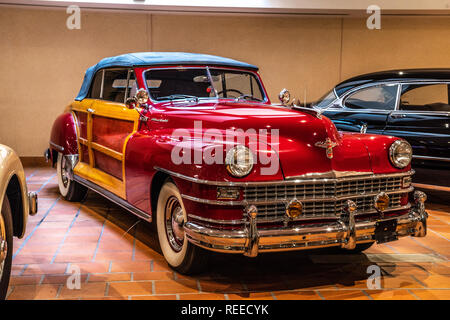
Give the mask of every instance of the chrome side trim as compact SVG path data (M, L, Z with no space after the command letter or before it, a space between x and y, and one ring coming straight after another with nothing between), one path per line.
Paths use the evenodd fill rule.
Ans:
M233 225L242 224L246 222L247 221L243 219L239 220L227 220L213 219L201 217L196 215L188 214L188 218L192 218L198 220L212 223L219 224L229 224Z
M221 205L238 206L245 205L249 202L245 201L231 201L233 200L228 201L214 200L200 198L182 194L182 198L188 200L195 202L206 204L217 205Z
M426 160L437 161L450 162L450 158L446 158L436 157L427 156L413 155L413 159Z
M152 216L126 202L127 201L106 190L99 186L87 180L76 175L74 175L73 180L85 186L91 190L101 195L107 199L111 201L120 206L126 210L147 221L150 222L152 221Z
M331 182L336 182L349 181L361 179L361 176L346 177L337 179L327 179L329 178L321 179L303 179L281 180L268 181L254 182L238 182L216 181L207 180L191 177L155 166L154 169L168 174L174 177L196 183L217 186L240 186L244 187L248 186L279 185L292 185L300 183L309 183L313 184L319 181L324 183ZM367 175L367 178L379 178L400 177L413 175L415 173L414 169L406 172L393 173L389 174L373 174Z
M64 151L64 147L61 146L56 144L51 141L49 141L49 144L53 147L59 151L63 152Z
M281 199L277 199L258 201L250 201L246 200L238 201L220 201L216 200L204 199L182 194L182 198L189 200L200 203L216 205L244 206L250 204L259 205L266 204L287 203L290 199L285 198ZM339 197L317 198L302 199L303 203L313 202L330 201L337 201L357 198L364 197L374 197L380 193L378 192L371 193L364 193L355 195L343 196ZM394 194L399 194L412 192L414 189L412 186L408 188L392 191L386 191L385 193L389 195Z

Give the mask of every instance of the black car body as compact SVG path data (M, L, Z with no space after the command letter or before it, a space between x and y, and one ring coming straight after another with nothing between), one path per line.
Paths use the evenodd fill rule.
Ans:
M330 92L317 102L313 104L313 107L322 109L324 115L330 118L339 130L348 131L373 133L396 136L406 139L413 148L413 166L416 170L415 182L450 187L450 69L415 69L413 70L398 70L386 71L362 75L347 80L339 84Z

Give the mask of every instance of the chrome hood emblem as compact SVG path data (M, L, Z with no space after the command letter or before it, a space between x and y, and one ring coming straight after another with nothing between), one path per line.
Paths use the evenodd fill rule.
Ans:
M326 150L326 155L328 159L332 159L333 157L333 148L337 146L337 143L333 142L330 138L328 138L324 141L320 141L315 143L315 146L323 148L327 149Z

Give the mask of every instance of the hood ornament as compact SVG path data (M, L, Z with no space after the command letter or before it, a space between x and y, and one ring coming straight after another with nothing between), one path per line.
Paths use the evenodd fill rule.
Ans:
M333 148L337 146L337 143L332 141L329 137L324 141L320 141L315 143L315 146L323 148L327 149L326 150L326 155L328 159L332 159L333 157Z
M301 107L301 103L299 98L296 102L296 97L291 100L291 96L289 90L285 89L283 89L279 94L278 98L283 106L289 108L298 110L311 114L319 119L322 119L322 110L313 106L309 107L306 106L306 98L305 99L305 106ZM306 93L305 96L306 97Z

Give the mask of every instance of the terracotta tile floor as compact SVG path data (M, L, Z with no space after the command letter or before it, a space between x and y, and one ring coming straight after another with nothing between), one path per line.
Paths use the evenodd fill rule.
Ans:
M7 299L231 299L295 299L299 300L332 299L450 299L450 206L429 204L429 232L426 238L404 238L396 242L375 246L360 255L342 255L330 250L324 251L265 254L253 259L243 257L214 254L208 272L194 277L179 275L168 267L158 249L151 226L94 193L90 192L85 203L69 203L59 197L55 168L25 168L29 189L39 193L39 212L35 217L30 217L25 238L15 239L12 276ZM367 286L367 268L372 265L379 266L382 274L379 290L369 290ZM73 274L77 270L81 272L80 290L67 285L73 283Z

